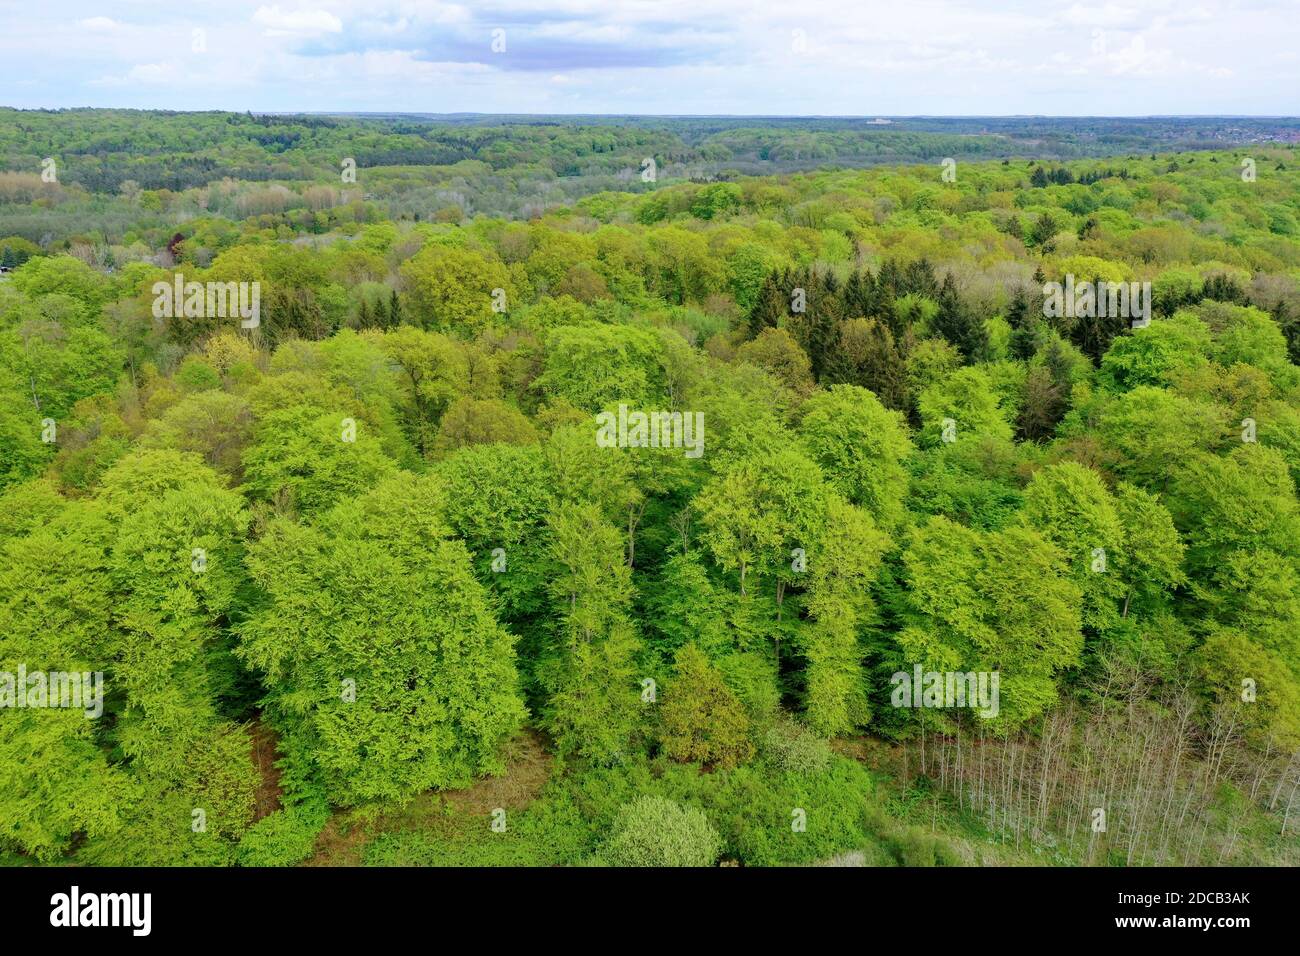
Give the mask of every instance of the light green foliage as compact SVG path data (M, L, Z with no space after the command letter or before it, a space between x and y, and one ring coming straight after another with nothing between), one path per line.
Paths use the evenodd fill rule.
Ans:
M836 121L629 118L524 124L420 118L0 110L0 203L15 235L1 240L0 409L0 667L104 672L104 713L29 708L0 715L0 854L19 863L284 866L359 851L366 862L456 865L958 863L1014 853L1079 862L1076 788L1133 766L1157 768L1183 826L1089 839L1089 862L1208 861L1290 862L1286 759L1300 736L1300 292L1294 148L1263 143L1287 122L1237 119L1259 162L1259 181L1241 189L1236 154L1211 151L1153 156L1141 140L1191 138L1193 120L1141 120L1121 145L1084 122L1003 120L990 134L956 119L939 132ZM1063 275L1154 283L1153 321L1043 315L1039 284ZM261 282L261 322L151 315L152 284L182 271L188 281ZM913 669L999 674L999 714L891 706L891 674ZM703 457L672 448L601 447L593 415L619 406L704 415ZM983 768L1012 753L1041 790L1022 796L971 782L972 736ZM1007 154L1007 163L964 161L958 181L939 184L930 156ZM60 157L67 181L38 185L31 144ZM339 189L338 157L364 153L364 187ZM509 806L509 830L489 830L481 806ZM1146 726L1177 729L1174 764ZM658 181L627 176L649 155ZM272 179L243 180L262 156ZM317 840L335 807L350 810Z
M942 339L923 339L909 354L906 364L906 372L909 389L916 395L937 384L962 365L961 357L956 347Z
M740 593L746 594L750 573L782 585L790 583L796 573L791 566L793 549L802 548L806 552L819 537L825 518L821 505L827 492L819 468L796 447L757 452L736 462L722 474L712 479L701 491L694 502L703 526L702 539L721 568L737 573Z
M90 327L66 328L57 322L40 320L19 328L0 332L0 391L22 397L27 412L37 421L47 416L59 420L67 416L77 401L84 397L111 390L122 367L124 354L103 331Z
M690 212L698 218L707 220L720 216L740 206L742 198L741 187L734 183L713 183L702 187L697 193Z
M1233 718L1245 725L1252 736L1285 748L1300 746L1300 684L1294 668L1285 666L1275 657L1233 629L1215 629L1196 652L1195 664L1208 698L1228 708ZM1242 697L1248 686L1255 699L1246 703Z
M39 861L53 860L67 850L74 835L84 833L97 840L119 827L132 797L125 774L111 766L95 743L92 723L80 711L26 711L7 714L0 726L0 819L4 827L0 845L29 855ZM11 660L6 653L5 666L12 673Z
M873 608L869 589L891 540L877 528L868 513L832 495L826 503L826 522L818 545L811 553L809 568L810 585L805 607L813 623L804 638L803 650L808 660L806 675L806 707L808 724L826 736L844 733L866 724L869 716L860 663L863 655L858 640L859 629L870 620Z
M1080 616L1081 595L1059 550L1031 528L1012 527L1000 532L975 532L936 516L916 532L903 558L909 580L909 598L914 622L896 635L907 664L920 663L926 671L1000 672L1000 711L993 723L1015 726L1037 715L1052 704L1057 693L1054 677L1062 670L1078 663L1081 651Z
M550 654L541 662L541 683L550 696L542 716L561 753L577 753L600 762L614 762L624 757L640 718L642 705L633 661L641 645L628 615L634 591L618 531L606 522L594 505L562 505L552 516L549 524L552 573L549 588L555 612L555 630Z
M183 763L168 774L149 772L139 774L128 798L132 809L124 824L86 848L83 858L88 864L110 866L175 866L182 865L229 866L235 862L238 841L252 821L258 777L250 757L250 741L243 728L226 722L213 725L202 737L189 741Z
M243 452L252 437L253 429L252 417L246 401L239 397L215 389L188 396L168 409L161 417L150 422L139 443L146 448L171 449L200 455L207 464L217 471L233 476L241 473Z
M1286 460L1290 468L1293 480L1300 489L1300 408L1280 402L1272 402L1256 411L1257 419L1257 435L1259 443L1277 450Z
M109 297L109 284L102 274L79 260L69 256L36 256L14 271L11 279L16 289L34 300L47 295L67 295L78 302L83 321L93 320Z
M1123 546L1108 564L1126 587L1125 602L1121 615L1127 617L1130 609L1153 605L1187 580L1182 568L1185 549L1169 511L1154 497L1136 486L1121 484L1115 493L1115 509L1123 534Z
M621 809L613 824L613 832L600 850L601 860L613 866L634 867L701 867L714 865L721 850L722 841L704 813L694 807L682 807L662 797L645 796Z
M232 609L242 577L243 538L248 520L239 495L225 489L219 476L196 461L171 451L142 452L117 464L104 478L101 495L108 514L118 524L107 558L121 640L115 677L129 701L116 729L123 750L149 771L171 779L183 777L188 747L210 737L217 722L215 694L222 690L224 650L220 625ZM150 489L148 497L136 497L145 486Z
M1023 500L1018 478L1024 446L1017 446L1007 439L985 436L948 444L912 459L913 476L908 503L909 511L917 515L940 514L977 528L999 529L1015 519Z
M222 385L220 376L215 368L203 360L193 356L189 356L182 363L180 367L173 376L174 383L179 386L181 390L187 393L200 393L218 388Z
M266 600L242 627L239 654L277 689L271 700L292 749L302 748L326 780L331 798L345 806L379 798L400 798L426 789L463 785L473 776L496 769L498 748L519 726L524 716L515 673L513 639L496 621L483 588L473 576L464 544L449 539L438 492L430 480L403 476L384 481L367 494L338 506L311 528L277 521L249 553L249 569Z
M798 396L805 396L812 391L815 383L808 357L793 336L785 328L766 328L754 339L743 344L737 351L737 360L749 363L769 373L775 380Z
M379 440L365 424L348 415L324 412L302 406L268 414L255 424L253 439L241 459L248 493L267 502L283 503L305 515L318 514L348 496L355 495L395 472L395 463L383 452Z
M931 448L942 441L944 419L954 421L955 442L959 443L979 437L1010 439L1012 435L1011 416L1001 405L992 380L986 372L976 367L964 367L953 372L919 393L918 408L922 422L921 443Z
M1231 551L1267 548L1292 558L1300 556L1300 510L1286 463L1276 451L1256 444L1242 444L1225 457L1198 454L1184 455L1180 465L1174 468L1167 505L1187 545L1187 566L1192 573L1203 573L1221 565Z
M499 444L470 446L446 458L436 471L445 488L444 516L454 534L467 544L479 580L502 597L504 610L510 617L540 613L545 603L546 564L545 559L546 518L554 503L550 474L539 449ZM498 556L493 553L499 547L503 553Z
M922 827L907 827L895 834L888 841L890 850L896 855L901 865L908 867L925 867L959 865L960 858L955 855L943 838Z
M900 414L885 408L868 390L848 385L837 385L811 399L804 407L800 430L814 458L842 494L852 503L865 509L878 525L895 529L904 518L903 500L907 485L907 474L902 464L914 451L904 419Z
M538 433L526 416L518 410L501 401L461 398L451 404L442 419L435 445L439 450L452 450L470 445L501 443L525 445L534 444L538 439Z
M242 539L246 522L241 500L195 458L166 450L130 455L106 474L97 501L66 508L52 523L13 545L11 576L3 586L7 634L21 643L24 634L41 635L41 647L13 648L30 669L104 672L104 713L93 721L66 711L39 712L23 745L47 754L94 789L69 786L56 815L46 816L48 799L29 794L21 838L40 856L57 852L76 829L85 828L94 838L87 851L91 861L124 864L225 861L251 815L255 782L246 733L217 713L229 666L219 626L231 609L242 572ZM205 830L191 829L194 809L204 810ZM110 758L110 741L130 763ZM45 634L60 634L61 646L51 645Z
M326 821L328 811L324 805L313 803L293 806L275 811L253 824L243 836L238 849L238 861L241 866L260 867L293 866L310 856L317 836Z
M30 671L78 671L104 668L110 650L105 648L111 605L102 549L95 546L100 530L87 508L55 502L34 483L13 488L2 500L11 516L19 509L31 508L26 528L13 527L0 548L0 671L15 676L20 665ZM129 781L120 768L112 766L98 741L105 719L88 717L89 701L85 708L50 710L4 710L0 728L0 844L46 861L61 855L77 832L97 839L121 825L121 814L129 807Z
M1225 368L1239 362L1251 365L1266 371L1282 380L1294 382L1294 368L1289 366L1287 358L1287 343L1282 331L1268 314L1258 309L1206 301L1194 311L1214 332L1213 358Z
M649 285L669 303L682 304L691 299L702 300L712 292L720 290L724 282L723 268L711 254L704 237L700 234L674 225L667 225L653 231L647 238L648 256L651 272Z
M1209 615L1248 636L1262 648L1278 656L1281 661L1300 671L1300 574L1295 561L1268 549L1231 551L1209 576L1215 588L1207 595Z
M728 285L737 306L747 314L755 305L764 279L776 264L775 256L767 246L759 243L747 242L736 247L727 258Z
M1106 404L1097 421L1097 433L1102 442L1117 458L1116 471L1136 484L1156 489L1166 486L1173 463L1186 459L1193 451L1217 449L1222 446L1230 434L1227 413L1220 407L1186 399L1166 390L1148 386L1138 386Z
M409 327L402 327L383 335L378 344L391 363L393 374L397 381L397 402L405 430L418 450L426 454L432 447L438 423L456 395L471 391L470 365L466 354L450 339L440 334Z
M502 264L488 260L478 253L432 241L401 267L401 274L407 285L407 294L413 321L423 328L444 331L473 331L494 320L493 299L494 290L499 289L505 294L497 298L508 308L515 295L515 289L508 272Z
M633 327L588 324L581 326L564 326L553 329L546 335L543 373L534 384L540 393L553 400L566 400L576 407L593 413L625 401L635 410L649 411L645 403L659 401L662 393L662 372L659 365L660 345L658 338L650 331Z
M1124 533L1113 499L1096 472L1071 461L1038 470L1026 488L1021 520L1024 526L1036 531L1057 547L1069 568L1070 578L1083 594L1083 624L1094 630L1104 630L1120 612L1116 602L1122 598L1124 586L1111 562L1118 560L1125 545Z
M0 489L15 485L40 474L53 456L54 446L41 440L44 427L40 416L23 396L16 392L0 392Z
M732 637L727 624L728 591L716 586L710 578L704 558L697 550L673 554L666 562L661 573L661 578L648 600L652 611L647 621L661 636L666 651L671 652L689 643L694 643L711 656L716 657L727 652L732 646Z
M644 493L637 482L633 455L649 453L648 449L602 448L596 441L596 422L592 419L586 423L559 426L551 435L544 448L544 455L551 482L551 492L558 501L572 504L593 503L609 521L621 526L626 522L629 512L637 508L644 499ZM670 450L671 454L680 457L680 452Z
M876 797L870 773L856 761L834 756L826 770L813 773L773 773L771 769L757 764L738 769L722 782L714 798L719 829L727 843L727 851L751 866L809 864L847 850L858 850L876 843L869 814ZM803 830L794 829L796 809L803 811Z
M1209 327L1189 313L1178 313L1166 320L1155 320L1148 326L1134 330L1133 335L1118 337L1102 359L1099 380L1110 389L1120 391L1140 385L1166 387L1174 384L1179 376L1206 364L1212 345Z

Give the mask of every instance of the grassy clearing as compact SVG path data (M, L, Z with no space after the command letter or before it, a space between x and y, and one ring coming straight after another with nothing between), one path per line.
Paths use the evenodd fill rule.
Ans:
M655 759L609 768L562 764L549 754L543 737L529 732L510 744L506 772L462 790L423 794L403 806L336 812L322 833L308 865L447 866L540 866L599 865L601 848L619 808L644 793L702 809L724 839L720 865L915 866L1029 866L1122 865L1124 856L1099 841L1079 853L1052 831L1017 836L965 808L926 777L909 772L916 766L904 747L865 737L837 741L827 768L811 774L778 770L763 757L753 765L721 772ZM1229 813L1226 804L1220 825L1236 828L1237 851L1268 864L1295 863L1296 846L1278 835L1278 819L1250 807ZM505 810L505 832L492 831L493 810ZM795 831L792 813L803 809L807 829Z

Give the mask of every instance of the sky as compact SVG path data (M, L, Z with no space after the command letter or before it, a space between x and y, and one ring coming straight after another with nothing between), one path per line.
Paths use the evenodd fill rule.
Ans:
M1300 112L1300 0L1116 0L1092 4L1061 0L560 0L167 0L22 0L0 0L0 105L24 108L95 107L309 111L907 116L912 115L1295 115Z

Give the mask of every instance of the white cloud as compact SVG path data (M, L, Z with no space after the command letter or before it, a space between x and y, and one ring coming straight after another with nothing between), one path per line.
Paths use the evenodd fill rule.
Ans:
M1095 5L1085 5L1075 3L1063 13L1062 19L1070 25L1116 27L1135 24L1141 14L1138 9L1111 3Z
M107 17L97 16L78 21L78 25L87 30L94 32L108 32L113 31L119 28L119 24L115 21Z
M301 9L292 11L282 11L278 4L268 7L260 7L253 15L253 22L266 28L268 35L300 36L305 37L342 32L343 26L342 22L336 15L324 10Z
M91 86L161 86L174 84L181 72L176 64L167 62L136 64L130 68L125 75L104 77L90 82Z
M98 0L62 0L57 4L0 4L0 87L15 90L10 104L23 107L88 105L175 108L533 111L561 101L575 112L930 114L977 113L1293 113L1297 65L1293 32L1279 25L1294 0L1005 0L997 5L960 0L800 0L793 4L754 4L752 0L312 0L223 0L218 4L177 4L172 0L132 0L120 21ZM499 26L509 32L510 56L487 56L488 33ZM192 29L206 30L207 54L190 54ZM794 29L805 31L806 53L792 52Z
M363 21L361 25L366 29L378 35L395 35L406 31L411 22L405 16L393 21L372 20Z

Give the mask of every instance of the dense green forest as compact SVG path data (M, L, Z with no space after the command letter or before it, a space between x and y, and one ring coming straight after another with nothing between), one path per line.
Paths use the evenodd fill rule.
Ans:
M342 224L395 220L453 220L480 215L529 219L602 190L641 192L680 180L701 182L813 169L1020 156L1054 160L1300 140L1300 120L1210 119L903 118L867 122L832 118L732 118L437 116L303 116L108 110L22 111L0 108L0 232L56 249L75 239L100 247L141 243L150 252L164 245L179 224L213 214L234 220L262 216L261 225L320 235ZM345 160L359 173L350 182L341 178Z
M466 121L6 111L0 123L0 476L0 672L102 672L102 712L17 706L0 714L0 854L7 863L274 865L1300 864L1300 155L1284 144L1154 153L1157 136L1076 130L1068 160L1025 158L1006 129L768 128L705 121L497 126ZM1150 323L1119 315L1046 315L1045 285L1149 282ZM995 711L898 703L899 673L997 674ZM175 282L259 284L255 319L158 304ZM806 158L845 167L873 152L916 162L746 175L732 162ZM631 414L676 413L652 447L637 440ZM644 156L664 170L700 163L708 175L640 176ZM629 427L602 441L609 413Z

